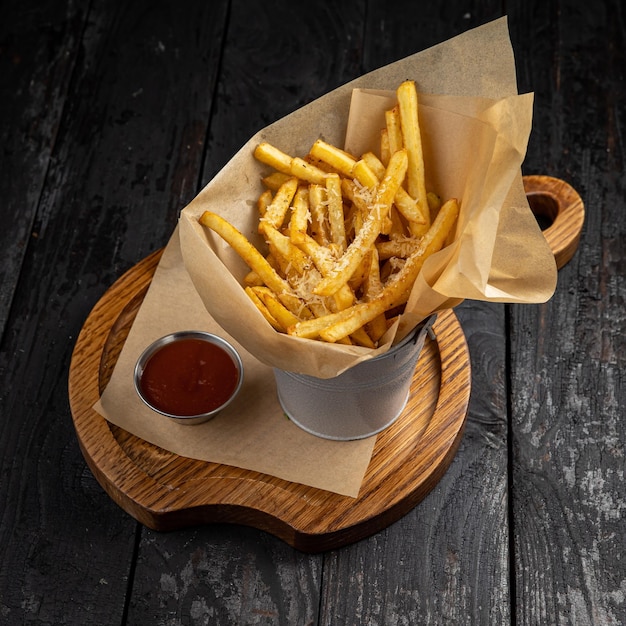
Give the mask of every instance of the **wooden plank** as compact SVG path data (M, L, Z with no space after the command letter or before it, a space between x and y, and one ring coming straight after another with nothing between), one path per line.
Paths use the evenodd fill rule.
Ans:
M147 529L142 535L142 542L136 566L133 593L128 612L128 624L160 623L191 623L229 626L233 624L318 624L319 596L324 556L303 554L270 535L244 526L216 524L172 533L159 534Z
M0 139L3 154L0 158L0 219L2 226L0 230L0 338L4 331L22 265L30 241L37 237L36 218L38 206L77 54L86 15L86 6L81 6L62 0L42 4L34 1L4 2L0 10Z
M502 4L490 0L477 5L466 0L454 0L446 2L445 6L428 6L408 0L375 1L368 2L364 52L364 71L370 71L440 43L464 32L502 16Z
M132 568L138 526L97 485L79 451L67 403L67 373L73 343L92 305L123 269L166 241L174 226L178 209L196 192L227 4L182 2L171 5L148 2L92 4L75 67L38 210L35 238L28 248L0 356L0 547L0 620L4 623L123 623L127 589ZM49 39L30 38L37 59L46 58ZM44 110L48 99L43 97L32 105L33 117ZM16 90L24 76L15 74ZM66 11L57 7L59 20ZM59 106L50 94L50 105ZM42 62L42 72L51 66Z
M563 178L579 191L586 206L586 220L577 254L560 272L556 294L546 306L512 307L512 358L513 495L516 597L516 624L626 624L624 537L626 502L624 487L625 393L623 379L626 327L623 304L626 293L623 246L625 234L623 179L613 173L624 170L618 146L624 133L624 121L617 112L626 96L623 72L626 61L624 24L615 18L623 8L612 1L597 4L551 3L530 7L524 2L512 3L512 36L523 60L519 80L536 91L534 134L527 161L527 172L546 173Z

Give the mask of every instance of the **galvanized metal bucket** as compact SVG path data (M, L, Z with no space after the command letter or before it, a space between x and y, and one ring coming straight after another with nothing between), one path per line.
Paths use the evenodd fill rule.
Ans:
M406 336L401 342L382 355L358 364L336 377L325 379L274 369L279 401L287 416L297 425L309 433L326 439L339 440L352 440L365 438L377 434L392 424L401 414L407 404L415 368L427 334L434 320L434 316Z

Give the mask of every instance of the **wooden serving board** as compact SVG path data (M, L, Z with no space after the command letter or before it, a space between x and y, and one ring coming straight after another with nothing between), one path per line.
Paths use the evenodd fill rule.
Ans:
M471 383L469 353L460 324L452 311L441 312L433 326L434 338L427 339L416 369L407 406L398 420L378 436L358 497L348 497L244 469L182 457L149 443L111 424L92 408L107 383L160 259L159 250L129 270L104 295L87 318L73 352L69 375L69 395L71 410L81 450L94 476L114 501L137 520L152 529L163 531L214 522L244 524L269 532L301 551L317 552L343 546L375 533L400 518L423 499L445 473L458 448L468 408Z

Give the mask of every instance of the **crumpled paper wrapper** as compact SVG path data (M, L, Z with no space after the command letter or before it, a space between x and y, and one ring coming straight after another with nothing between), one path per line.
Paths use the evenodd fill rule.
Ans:
M252 159L252 149L263 137L294 153L304 154L317 136L362 153L361 141L372 140L363 132L365 113L377 119L375 101L389 97L374 90L393 90L406 77L415 79L420 90L431 186L443 195L458 195L464 209L455 244L426 266L408 305L407 326L417 322L428 310L448 307L467 297L509 301L543 301L554 291L556 271L554 260L526 203L519 169L530 127L531 96L517 96L514 60L504 17L374 72L336 90L260 132L224 168L182 213L180 223L168 244L103 395L94 408L109 421L144 440L181 456L235 466L356 498L374 448L376 437L350 442L329 441L308 434L286 419L278 402L271 365L331 376L372 352L285 337L270 329L243 293L238 281L248 271L237 256L196 226L196 215L209 206L227 216L253 238L256 231L255 199L259 189L260 166ZM152 412L140 401L133 387L133 367L142 350L161 335L184 329L208 330L233 342L243 358L245 375L242 391L234 403L210 422L191 426L180 425ZM356 128L347 122L354 91L353 120L358 120Z
M180 222L181 249L187 270L206 307L219 324L261 361L277 368L323 378L335 376L363 360L380 354L433 312L454 306L465 299L525 303L544 302L552 296L556 285L556 262L528 205L522 184L521 167L531 129L533 95L517 95L514 62L504 18L426 51L363 76L269 126L254 136L182 212ZM369 148L378 153L379 132L384 126L384 111L395 103L395 89L406 78L415 80L420 98L420 115L427 188L441 196L443 201L456 196L461 208L454 242L428 259L414 286L404 314L377 350L292 337L278 333L266 322L240 286L249 268L221 238L201 226L197 220L206 209L221 214L261 250L267 249L257 232L258 218L255 202L262 190L261 176L271 171L253 158L253 149L264 140L293 156L305 156L315 140L320 137L359 156Z

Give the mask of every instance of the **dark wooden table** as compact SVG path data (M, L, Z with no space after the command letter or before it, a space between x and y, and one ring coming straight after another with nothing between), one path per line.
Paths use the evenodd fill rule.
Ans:
M626 288L624 147L626 106L624 9L620 0L534 0L422 2L364 0L292 2L162 2L90 2L6 0L0 6L0 624L542 624L611 625L626 624L625 451ZM269 534L242 526L217 524L161 534L141 526L108 497L89 471L78 447L68 403L67 380L73 345L89 311L121 274L168 241L180 210L255 131L356 76L507 14L521 91L535 91L534 127L523 172L563 178L579 191L588 210L578 253L561 271L555 296L545 305L508 305L465 302L457 310L472 353L473 391L466 430L458 454L445 476L423 502L385 530L352 545L315 555L300 553Z

